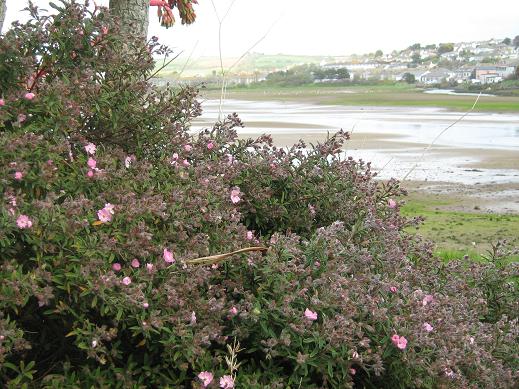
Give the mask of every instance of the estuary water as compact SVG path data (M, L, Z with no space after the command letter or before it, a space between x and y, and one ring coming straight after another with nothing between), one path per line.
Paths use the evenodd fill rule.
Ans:
M290 143L295 143L301 138L312 141L323 139L328 131L333 132L341 128L353 132L351 146L345 153L359 159L370 161L383 178L391 177L433 181L458 182L466 184L519 183L519 162L519 143L519 114L507 114L472 112L457 123L453 125L463 114L438 108L392 107L367 107L329 106L289 102L226 100L222 110L223 116L237 111L246 128L238 129L239 136L253 136L266 133ZM202 105L204 111L202 117L194 123L194 130L207 127L217 120L219 112L219 101L205 100ZM505 157L507 163L490 168L476 167L480 162L483 166Z

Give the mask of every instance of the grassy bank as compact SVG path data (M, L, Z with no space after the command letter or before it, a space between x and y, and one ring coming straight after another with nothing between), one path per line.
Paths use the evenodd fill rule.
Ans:
M256 100L278 100L330 105L359 106L399 106L422 107L436 107L459 111L469 110L475 102L476 96L465 96L430 94L423 93L423 90L404 83L389 83L378 85L351 85L347 84L339 85L304 85L296 87L285 87L258 85L247 87L240 87L228 89L227 94L227 99ZM482 96L477 105L475 111L492 112L519 112L519 96L496 96L492 97ZM205 90L204 94L209 98L219 97L219 90Z
M516 246L519 246L519 215L491 214L477 211L471 212L463 212L448 210L459 200L446 197L438 197L420 193L411 194L402 210L403 214L408 217L423 216L426 220L416 233L436 242L436 253L446 259L459 258L466 254L476 259L483 255L491 248L491 244L504 239ZM519 261L519 256L514 259Z

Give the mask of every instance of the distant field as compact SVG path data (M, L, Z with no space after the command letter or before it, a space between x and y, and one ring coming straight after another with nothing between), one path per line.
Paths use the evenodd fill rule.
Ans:
M234 73L244 72L251 73L255 71L263 72L267 72L305 63L319 63L323 60L330 59L330 57L320 56L275 55L265 55L252 53L246 56L232 69ZM178 58L160 72L159 75L163 77L172 77L177 73L182 72L182 77L205 76L211 75L213 71L220 72L220 59L217 57L199 57L191 58L188 63L187 55ZM225 69L229 68L237 62L239 58L223 58L223 64Z
M261 85L228 89L227 98L232 99L255 100L273 100L298 101L318 104L354 106L400 106L437 107L462 111L470 109L475 102L476 96L460 96L429 94L425 94L421 89L401 83L382 85L332 85L328 86L318 85L308 85L297 87L272 87ZM476 111L505 112L519 112L519 96L514 97L502 96L490 97L482 96L476 107ZM219 96L219 90L208 90L203 93L210 98Z

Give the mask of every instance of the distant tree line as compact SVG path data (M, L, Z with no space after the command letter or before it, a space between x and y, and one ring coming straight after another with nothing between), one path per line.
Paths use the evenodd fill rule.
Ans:
M346 68L327 68L312 64L303 64L286 70L269 73L266 78L266 83L282 86L295 86L314 83L315 82L338 82L345 81L350 79L350 74Z

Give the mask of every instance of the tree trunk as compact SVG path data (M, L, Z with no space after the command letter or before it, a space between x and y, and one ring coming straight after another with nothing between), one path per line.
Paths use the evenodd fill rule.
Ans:
M148 25L149 19L148 15L149 11L149 0L110 0L109 7L112 14L120 18L121 24L121 30L123 33L136 34L144 39L147 38Z
M6 8L6 0L0 0L0 34L2 31L2 29L5 18L7 6Z

